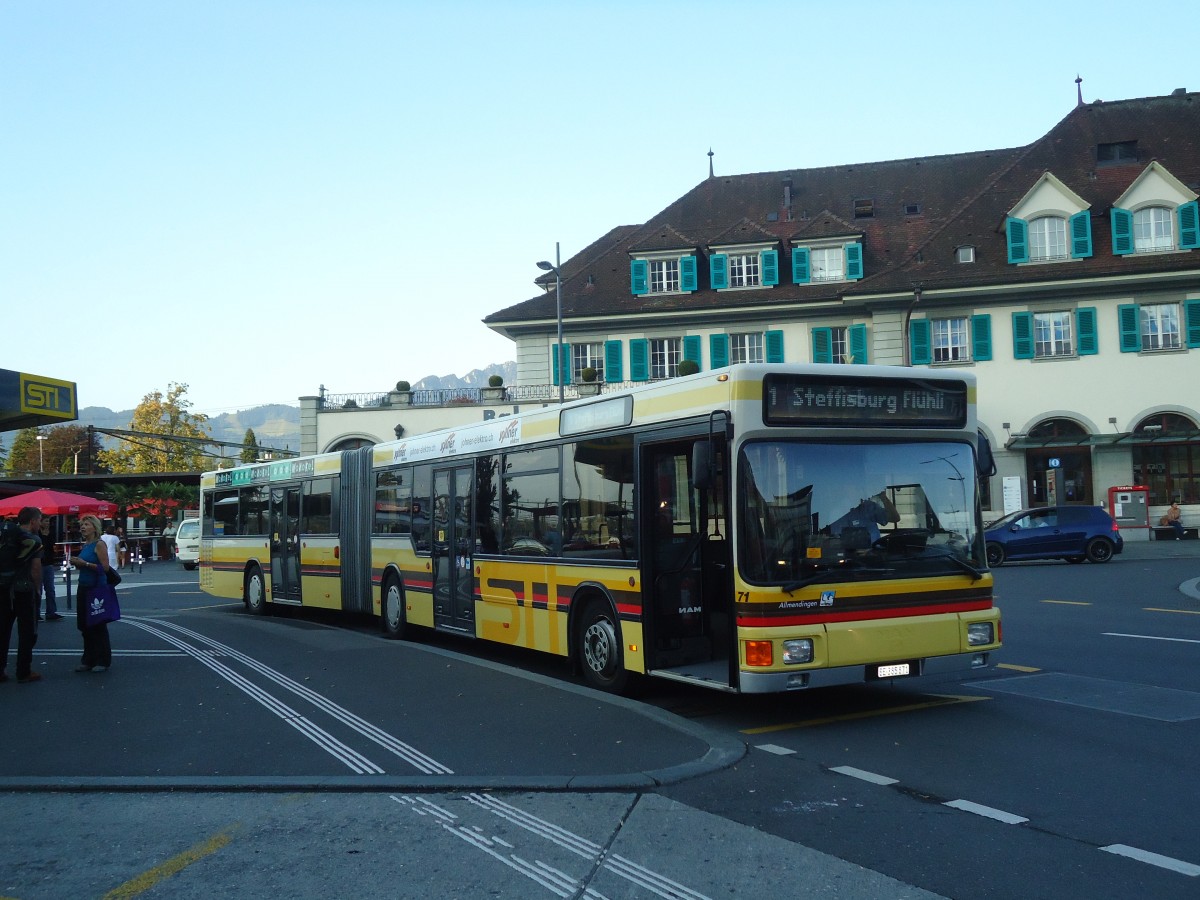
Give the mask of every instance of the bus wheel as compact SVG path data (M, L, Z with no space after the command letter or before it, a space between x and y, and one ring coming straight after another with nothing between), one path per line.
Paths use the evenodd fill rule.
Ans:
M1005 553L1003 547L997 543L987 543L986 548L986 555L988 566L993 568L1001 566L1005 559Z
M381 599L381 625L386 636L393 639L403 638L406 628L406 622L403 590L397 578L393 575L388 575L384 583Z
M630 676L623 666L622 648L618 636L618 623L609 603L594 600L585 607L579 621L577 635L575 643L577 658L586 682L593 687L618 694L625 689Z
M259 615L266 614L267 606L265 598L265 589L262 571L258 566L253 566L245 578L243 602L249 612Z

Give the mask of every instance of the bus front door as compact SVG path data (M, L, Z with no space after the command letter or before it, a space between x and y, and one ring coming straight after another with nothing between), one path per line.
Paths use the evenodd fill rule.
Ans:
M270 505L272 598L274 602L298 604L302 602L300 571L300 486L272 488Z
M732 601L729 586L731 569L724 513L724 478L719 476L714 487L703 492L694 488L691 470L693 439L644 445L641 450L643 603L647 635L647 667L653 674L688 681L699 681L710 687L731 685Z
M471 526L472 517L471 502L474 481L472 465L434 470L434 507L432 511L434 588L434 618L436 628L474 633L474 606L475 580L473 566L474 543Z

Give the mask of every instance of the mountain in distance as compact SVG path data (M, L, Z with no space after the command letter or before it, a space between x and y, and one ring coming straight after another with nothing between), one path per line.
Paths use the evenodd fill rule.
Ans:
M238 444L243 442L247 428L253 429L260 446L279 449L299 450L301 437L299 405L269 404L208 417L209 432L213 439ZM413 390L441 390L487 386L490 375L499 374L508 385L516 379L517 367L515 362L506 362L471 371L465 375L428 376L412 384ZM80 409L78 420L72 424L128 431L135 410L114 411L106 407L91 406ZM105 447L111 447L114 438L103 437ZM385 393L394 386L390 385L379 388L379 393Z

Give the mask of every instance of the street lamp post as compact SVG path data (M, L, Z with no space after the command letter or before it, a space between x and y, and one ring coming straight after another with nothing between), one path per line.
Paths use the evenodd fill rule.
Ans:
M560 404L564 403L564 396L565 382L567 375L562 357L563 335L562 300L561 296L560 243L556 241L556 253L555 264L551 265L548 261L540 261L536 263L537 267L544 271L552 271L555 275L557 335L557 343L554 351L559 369L558 387Z
M44 453L43 449L45 440L47 439L45 435L37 434L35 439L38 441L39 455L39 473L44 475Z

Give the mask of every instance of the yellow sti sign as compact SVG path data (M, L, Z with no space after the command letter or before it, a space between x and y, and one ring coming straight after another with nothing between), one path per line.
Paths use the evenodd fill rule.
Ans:
M77 419L77 392L75 383L33 374L0 369L0 431L73 421Z
M76 414L75 383L21 373L20 380L21 412L39 414L65 420L75 420Z

